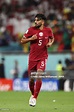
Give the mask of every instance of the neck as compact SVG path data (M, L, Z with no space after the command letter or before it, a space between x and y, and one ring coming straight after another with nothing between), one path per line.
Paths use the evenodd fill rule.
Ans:
M43 30L44 26L43 24L42 26L38 29Z

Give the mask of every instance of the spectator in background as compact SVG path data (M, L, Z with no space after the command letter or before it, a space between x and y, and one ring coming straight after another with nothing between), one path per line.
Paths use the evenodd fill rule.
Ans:
M54 27L54 31L55 43L58 45L57 50L58 52L62 52L64 49L63 34L63 33L61 29L60 30L60 25L56 24Z
M64 25L63 30L63 40L64 46L64 50L71 50L71 44L70 46L71 42L70 31L70 29L67 29ZM68 32L68 30L69 30L69 31Z
M69 79L69 86L72 92L73 90L74 78L74 54L72 52L71 59L67 59L69 58L65 59L65 62L66 66L65 71L66 71L65 76L66 79Z
M73 45L74 47L73 36L74 38L73 29L72 32L73 35L71 36L71 31L71 27L74 27L74 0L0 0L0 17L2 18L3 22L3 24L6 28L6 30L10 30L8 29L9 27L11 31L11 35L10 35L12 39L12 43L14 39L14 42L12 48L14 45L13 51L15 47L16 49L16 45L20 47L21 47L19 41L18 42L18 37L21 37L21 33L17 33L18 29L22 30L23 32L23 29L20 29L20 24L17 28L16 26L18 25L18 20L16 19L20 18L20 14L21 15L23 14L28 17L28 21L32 24L34 15L38 13L44 13L46 17L47 15L48 21L47 20L48 26L52 27L53 29L54 36L56 41L53 46L53 49L51 49L52 52L56 51L60 52L67 51L71 51L72 49L72 52L74 48ZM26 45L22 48L24 49L18 48L17 51L21 49L21 51L23 50L25 52L29 52L28 46L30 45ZM12 15L15 17L11 17L12 20L12 25L9 25L8 24L9 18L10 20L10 15ZM60 26L57 32L55 32L55 30L57 27L55 28L56 25L60 25ZM25 27L25 29L27 25L26 23ZM14 27L12 26L14 24L15 24ZM65 29L64 31L64 27L65 25ZM16 13L17 15L14 14ZM71 38L69 37L73 37ZM17 17L18 15L18 18ZM67 32L64 32L65 31ZM20 21L20 19L19 20Z
M0 69L0 78L5 78L5 68L4 63L5 59L3 58L1 58Z
M74 27L73 25L72 30L71 41L71 51L74 52Z
M70 75L69 73L70 77L70 88L72 92L73 90L74 85L73 87L74 81L74 54L71 54L70 67L69 65Z
M19 78L20 69L18 63L18 61L16 59L14 62L14 68L9 72L13 75L13 79L18 78Z
M19 23L19 27L18 38L20 42L20 38L21 39L23 34L25 33L23 32L27 32L26 31L30 26L31 24L29 20L25 15L21 14L20 17ZM23 51L26 53L28 53L29 49L29 43L27 43L23 45ZM25 27L24 28L24 26L25 26ZM21 29L20 30L20 28L21 28Z
M63 61L59 60L57 65L56 68L57 73L58 77L61 76L63 71L62 70L63 67L62 62Z
M28 70L26 69L23 74L22 78L28 78Z
M30 27L30 22L28 18L22 13L18 14L20 13L15 13L14 11L14 14L10 16L10 18L8 20L7 29L10 33L12 37L12 41L17 44L18 42L18 44L20 47L21 49L21 46L19 44L20 44L20 40L25 31ZM23 44L23 51L26 53L28 53L29 49L29 44L25 44L24 46ZM25 27L24 28L24 26L25 26Z
M57 75L59 82L59 90L64 90L64 80L63 76L64 72L63 74L63 68L64 68L61 60L59 60L57 65L56 68Z
M0 44L1 48L3 46L9 46L9 44L11 40L10 36L6 29L7 28L3 25L3 21L0 17Z

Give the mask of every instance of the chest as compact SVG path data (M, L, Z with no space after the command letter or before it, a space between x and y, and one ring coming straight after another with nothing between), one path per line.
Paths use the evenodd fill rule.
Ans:
M38 49L39 46L39 48L47 45L45 44L48 42L49 38L49 33L46 31L36 31L38 30L34 31L33 35L36 34L37 36L37 40L32 41L32 44L36 45Z
M37 34L37 40L47 40L49 38L49 34L48 31L44 30L46 31L37 31L37 30L33 32L33 36L35 34Z

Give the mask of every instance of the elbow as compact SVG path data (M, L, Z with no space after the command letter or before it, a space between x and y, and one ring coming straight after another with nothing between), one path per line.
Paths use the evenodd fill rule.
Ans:
M24 42L22 38L20 42L22 45Z
M23 44L22 40L20 43L21 44Z
M23 42L21 39L20 43L22 44Z

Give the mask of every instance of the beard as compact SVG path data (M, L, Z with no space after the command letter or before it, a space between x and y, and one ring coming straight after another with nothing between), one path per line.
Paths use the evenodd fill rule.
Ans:
M43 25L41 24L39 25L35 24L36 29L37 28L39 28Z

